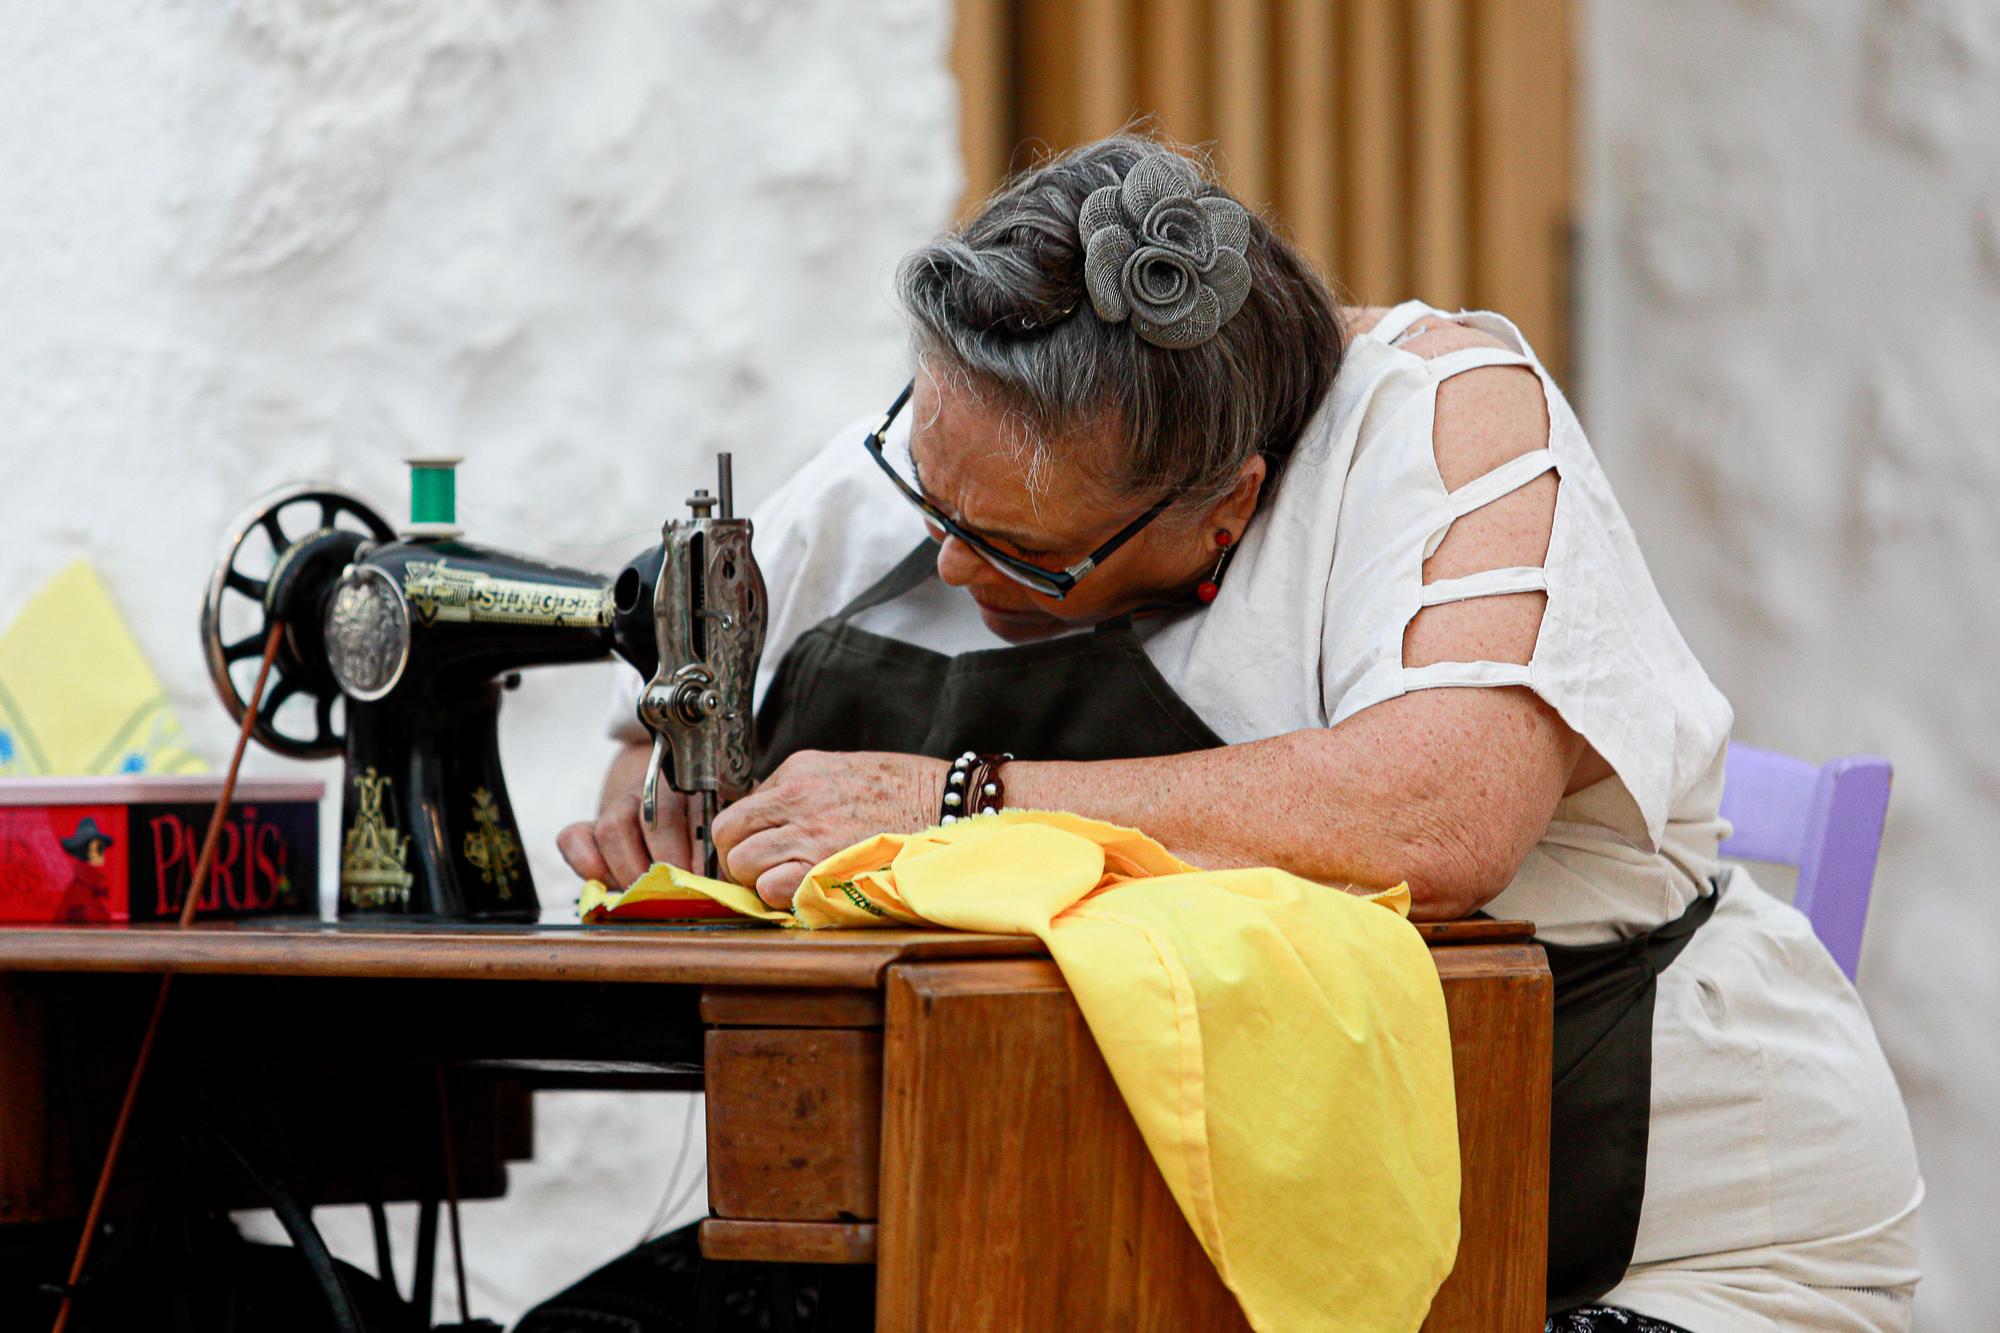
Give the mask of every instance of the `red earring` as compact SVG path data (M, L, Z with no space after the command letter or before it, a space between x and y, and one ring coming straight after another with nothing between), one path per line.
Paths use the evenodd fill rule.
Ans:
M1212 603L1219 593L1219 581L1231 547L1235 539L1227 529L1218 529L1214 537L1216 545L1220 548L1215 568L1209 577L1197 585L1196 594L1199 601L1205 604Z

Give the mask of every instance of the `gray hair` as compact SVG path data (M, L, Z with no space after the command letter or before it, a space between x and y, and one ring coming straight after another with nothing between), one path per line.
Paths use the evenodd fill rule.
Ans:
M1120 492L1144 501L1172 495L1178 508L1197 513L1228 495L1246 462L1263 454L1274 482L1336 376L1344 335L1335 302L1310 264L1254 212L1246 250L1251 290L1236 314L1200 345L1167 349L1142 340L1131 321L1110 323L1096 315L1086 286L1085 239L1079 235L1079 210L1094 190L1121 183L1135 164L1156 154L1177 153L1197 169L1202 197L1229 197L1205 162L1163 142L1123 133L1058 155L1008 180L969 222L908 255L898 271L898 293L912 320L915 357L928 374L1002 410L1027 428L1038 466L1061 454L1062 461L1098 470ZM1125 446L1121 460L1092 459L1062 452L1109 418Z

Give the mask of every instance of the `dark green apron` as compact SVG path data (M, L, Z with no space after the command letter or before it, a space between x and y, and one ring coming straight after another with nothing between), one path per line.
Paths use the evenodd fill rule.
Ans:
M1154 757L1216 747L1224 743L1179 697L1149 661L1127 615L1108 621L1088 632L1027 645L969 652L954 657L861 630L851 620L916 588L934 573L937 547L928 541L837 614L802 635L785 655L757 715L756 775L761 781L788 755L802 750L881 751L947 757L966 753L1012 753L1037 760L1084 761Z
M803 635L784 656L757 717L757 772L760 779L797 750L882 751L948 757L965 752L1013 753L1029 759L1079 762L1172 755L1224 744L1160 676L1125 615L1082 633L1037 643L950 656L859 629L853 619L916 588L933 575L937 548L928 541L842 610ZM1650 1104L1652 1018L1657 979L1716 905L1711 893L1679 919L1635 939L1579 948L1544 944L1555 982L1554 1080L1551 1142L1550 1311L1558 1311L1597 1298L1616 1284L1630 1262L1643 1198Z
M1553 1087L1551 1113L1549 1268L1546 1305L1551 1314L1596 1300L1620 1281L1632 1258L1644 1192L1649 1133L1653 1018L1658 979L1716 907L1719 889L1697 899L1682 916L1635 938L1585 946L1543 944L1554 982Z

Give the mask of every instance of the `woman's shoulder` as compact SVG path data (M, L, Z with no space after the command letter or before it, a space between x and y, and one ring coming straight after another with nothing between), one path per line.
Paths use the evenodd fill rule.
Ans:
M773 511L805 510L809 512L824 510L828 501L840 501L862 488L877 469L862 442L875 418L859 418L844 425L816 449L800 452L800 461L764 504Z
M1406 392L1436 393L1434 409L1417 417L1400 412L1400 397L1378 420L1423 428L1411 442L1435 464L1447 489L1452 489L1519 455L1548 447L1551 427L1545 393L1530 353L1506 320L1486 312L1448 313L1421 306L1351 307L1342 311L1351 340L1366 338L1394 352L1415 377ZM1482 348L1526 359L1518 364L1450 366L1451 374L1440 380L1443 359ZM1393 317L1397 328L1386 340L1375 335L1385 319ZM1387 444L1378 439L1364 443Z
M1350 341L1373 335L1386 318L1402 310L1407 321L1388 340L1376 339L1425 361L1472 347L1486 347L1519 353L1526 349L1493 329L1496 324L1511 331L1511 322L1491 311L1462 311L1455 314L1424 306L1409 310L1402 306L1343 307L1340 314Z

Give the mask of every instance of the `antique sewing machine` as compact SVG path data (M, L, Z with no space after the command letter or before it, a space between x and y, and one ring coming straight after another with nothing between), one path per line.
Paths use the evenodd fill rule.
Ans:
M699 490L689 499L690 517L666 521L660 542L610 578L467 543L454 521L456 459L412 459L412 522L399 533L363 500L337 487L304 483L265 496L232 526L206 591L200 627L210 673L225 707L241 723L267 637L275 624L285 631L251 734L276 753L307 759L345 753L338 907L341 915L533 921L540 909L504 779L498 745L499 702L522 668L621 656L646 679L635 709L654 740L642 807L649 825L656 819L661 779L702 799L709 873L715 872L711 817L751 786L752 689L765 628L765 589L751 550L752 524L734 514L730 455L719 456L717 492ZM265 541L274 557L267 573L250 573Z

